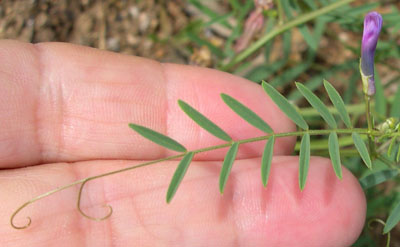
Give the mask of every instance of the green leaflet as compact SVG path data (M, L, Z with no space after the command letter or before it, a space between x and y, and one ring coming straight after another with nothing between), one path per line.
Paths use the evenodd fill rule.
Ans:
M232 144L232 145L228 151L224 159L220 174L219 185L220 193L223 194L225 186L229 176L234 160L235 160L239 145L240 144L236 142Z
M388 220L387 218L386 224L383 230L384 235L394 228L400 220L400 201L389 215Z
M307 130L310 128L303 118L297 111L289 102L286 98L279 93L274 87L264 81L263 80L262 85L262 86L265 91L280 109L297 125L301 128Z
M172 199L176 192L182 180L185 175L189 165L191 162L193 158L194 154L193 152L188 152L182 159L179 164L173 176L167 191L166 200L168 204Z
M310 104L313 107L319 112L322 117L328 124L331 128L335 129L338 127L334 118L322 101L310 90L302 84L297 82L296 81L296 86L300 92L306 99Z
M228 134L215 124L195 109L183 101L182 100L178 100L178 104L183 111L194 121L200 126L211 134L223 140L227 141L231 141L232 139Z
M397 136L394 136L391 140L387 153L388 156L391 156L394 145L396 142Z
M359 134L353 131L352 136L355 146L359 153L362 159L368 168L372 169L372 163L366 145Z
M309 133L307 133L302 137L301 144L301 145L299 157L299 182L300 190L302 191L305 187L308 171L309 167L310 155L310 137Z
M255 113L247 107L232 97L228 95L224 94L221 94L221 97L226 104L236 113L246 121L255 127L266 133L272 133L273 131L271 127L262 119Z
M400 144L399 146L396 157L396 162L399 162L400 160Z
M363 189L367 189L373 187L390 179L398 175L400 173L396 170L391 170L385 169L387 170L381 170L368 175L360 179L359 180L360 183Z
M270 172L272 159L273 155L273 150L275 141L275 137L273 136L272 136L268 139L263 152L261 164L261 174L262 182L265 188L267 185Z
M331 132L329 136L329 153L330 157L336 176L340 179L342 179L342 171L340 157L339 145L337 133L335 132Z
M341 97L340 95L337 91L328 81L324 80L323 82L326 90L331 101L337 110L341 118L345 124L348 128L352 128L352 126L351 121L342 98Z
M129 123L129 127L136 131L137 133L151 141L167 148L178 152L185 152L186 148L182 145L176 141L171 138L164 135L148 128L138 125L131 123Z
M309 26L304 25L300 25L298 28L305 41L310 48L315 51L318 47L318 42L312 34L308 27Z

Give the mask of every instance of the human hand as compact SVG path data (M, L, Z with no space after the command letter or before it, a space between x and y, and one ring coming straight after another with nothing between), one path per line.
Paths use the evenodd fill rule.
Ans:
M27 215L32 218L32 225L24 230L15 230L10 226L9 217L24 202L40 194L79 179L174 154L141 137L128 127L129 122L140 124L170 136L191 150L216 144L221 142L197 126L181 111L176 103L177 99L183 99L212 120L235 139L240 139L263 135L260 131L249 125L223 104L218 94L227 93L247 105L265 120L277 132L293 131L295 127L274 104L258 85L228 74L213 70L179 65L163 64L141 58L121 55L73 45L52 43L35 45L11 41L0 41L0 196L1 200L0 221L1 246L160 246L348 246L356 240L364 224L366 209L365 197L357 179L347 170L343 168L343 180L337 179L328 159L312 157L305 189L301 192L298 185L298 157L291 156L295 138L277 138L270 177L267 188L262 187L260 172L260 158L265 142L241 145L223 196L218 191L218 175L226 149L196 155L172 202L168 206L165 201L165 193L178 161L170 161L91 181L86 185L82 199L82 209L89 215L102 216L105 212L101 205L110 204L115 212L106 220L98 222L83 218L76 209L77 187L57 193L25 208L15 219L15 225L25 225Z

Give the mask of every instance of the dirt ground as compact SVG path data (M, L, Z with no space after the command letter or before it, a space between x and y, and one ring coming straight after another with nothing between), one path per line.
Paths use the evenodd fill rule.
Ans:
M52 41L68 42L133 55L142 56L164 62L191 64L209 67L213 67L213 60L211 52L204 47L191 47L191 53L182 48L182 43L173 38L193 20L199 19L208 20L205 15L185 0L148 0L144 1L139 0L24 0L0 0L0 39L15 39L32 43ZM321 41L319 49L325 52L318 54L328 63L337 64L352 58L351 51L340 45L340 42L333 42L328 38L324 37ZM230 31L217 25L212 27L204 34L215 46L223 48ZM295 28L292 43L292 49L290 61L294 63L301 61L302 55L307 47L300 33ZM351 46L357 46L352 42L358 42L359 38L350 33L340 32L338 25L331 25L329 35L341 34L337 38ZM225 13L229 11L229 0L204 0L201 2L219 13ZM280 51L278 47L275 54L271 54L272 59L280 55ZM234 18L228 18L229 23L236 25ZM266 61L254 59L254 64L266 62ZM362 4L363 0L355 1L356 5Z
M3 0L0 4L0 38L15 39L34 43L48 41L57 41L74 43L92 47L151 58L159 60L180 63L187 62L188 57L180 53L178 48L171 49L171 46L160 42L155 42L155 39L166 39L180 30L188 23L189 14L185 8L187 4L182 0L170 1L156 1L152 0L140 1L128 1L75 0L71 1L67 0L47 1L40 0L36 1L32 0L19 1L9 0Z
M52 0L26 0L22 1L2 0L0 4L0 39L15 39L32 43L53 41L68 42L133 55L155 59L159 61L190 64L212 67L212 54L206 47L194 47L192 52L182 49L182 44L169 37L176 35L192 21L196 19L207 20L206 16L184 0L165 1L148 0L144 1L134 0L119 1L115 0ZM225 39L229 34L229 30L220 26L211 27L211 32L203 34L218 47L223 47ZM293 63L301 59L301 54L307 48L299 32L294 32L291 57ZM337 62L347 59L350 51L337 52L340 47L333 47L325 53L328 60ZM227 12L228 4L227 0L214 1L206 0L208 6L212 6L213 10L222 13ZM332 45L324 39L320 46L327 46ZM271 54L272 58L279 56L280 50L276 48L277 54ZM353 40L347 35L340 38ZM235 19L229 19L230 23L235 24ZM341 54L340 58L331 54Z

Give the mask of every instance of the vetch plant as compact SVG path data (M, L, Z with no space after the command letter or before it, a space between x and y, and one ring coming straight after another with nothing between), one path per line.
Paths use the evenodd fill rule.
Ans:
M381 15L376 12L372 12L367 14L364 21L364 30L363 34L361 50L360 71L363 84L363 89L365 94L369 96L374 95L376 91L375 87L374 72L374 57L378 39L381 30L382 24L382 19Z
M238 151L242 144L263 141L267 140L262 156L260 174L261 182L266 188L269 179L275 142L277 138L292 136L299 137L300 141L298 182L300 191L306 187L310 160L311 146L311 139L316 136L327 136L328 152L335 175L342 180L342 174L340 150L343 145L340 141L340 136L351 136L355 149L367 167L372 170L374 160L380 160L388 166L390 175L382 177L381 171L372 173L360 181L365 189L384 181L391 176L395 176L400 172L398 165L400 158L400 125L395 118L390 118L375 127L374 119L372 118L370 103L375 91L374 82L374 54L379 34L382 24L382 18L377 12L372 12L365 17L360 69L365 97L367 128L353 126L352 122L342 98L336 89L327 80L323 81L325 90L335 110L334 114L308 87L299 82L295 84L299 92L318 113L328 128L324 129L312 129L309 124L292 104L270 84L264 81L262 83L262 89L298 128L294 132L276 133L263 119L241 102L225 93L221 92L221 104L223 103L240 117L256 128L264 132L264 135L245 139L235 140L221 128L208 118L185 101L178 100L178 104L182 111L198 125L212 135L222 140L223 144L193 150L189 150L177 141L171 138L146 127L129 122L128 126L143 137L159 145L176 152L176 155L85 178L35 197L22 205L12 214L10 220L11 226L17 229L27 228L31 223L31 219L24 225L16 225L13 220L19 212L27 206L38 200L76 185L80 185L77 202L77 209L84 217L94 220L104 220L112 215L112 207L108 205L109 211L104 217L96 218L86 214L81 208L81 199L84 186L90 181L104 177L174 159L181 159L176 169L166 193L166 202L171 203L195 155L217 149L228 148L220 171L219 182L219 192L223 194ZM400 203L390 215L384 229L384 233L388 233L400 220ZM342 123L338 123L334 115L338 115ZM368 147L364 140L368 139Z

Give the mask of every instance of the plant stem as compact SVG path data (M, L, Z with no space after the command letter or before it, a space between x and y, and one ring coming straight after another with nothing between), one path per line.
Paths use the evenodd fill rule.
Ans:
M376 158L375 143L374 138L371 133L372 133L374 127L371 112L370 101L371 97L365 94L365 106L366 114L368 129L368 135L369 151L372 157L372 158Z
M346 107L347 112L350 114L359 114L364 113L365 109L365 104L363 101L363 103L348 105ZM299 113L304 117L309 117L318 116L320 115L318 111L315 108L311 107L306 107L308 108L303 108L299 109ZM333 114L339 114L336 108L337 107L331 106L327 109ZM374 106L374 102L371 102L371 106L373 107Z
M279 21L278 24L281 25L284 23L284 15L283 8L281 2L281 0L275 0L275 3L277 7L278 11L278 17Z
M266 34L257 41L251 45L246 49L233 58L228 64L222 66L220 69L226 71L230 70L234 66L238 63L242 61L264 45L266 43L273 38L278 35L292 28L305 23L320 16L330 12L344 5L355 0L340 0L320 9L314 11L300 16L282 25L280 25L275 28L270 32Z

